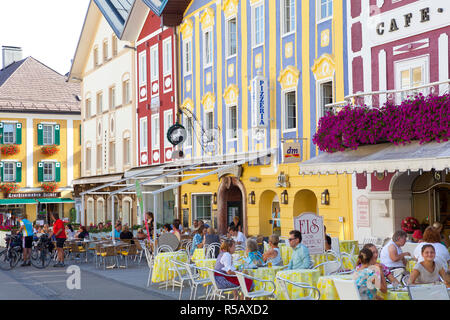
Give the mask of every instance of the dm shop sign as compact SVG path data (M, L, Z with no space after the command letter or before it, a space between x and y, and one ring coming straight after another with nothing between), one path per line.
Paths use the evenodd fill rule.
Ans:
M61 192L38 192L34 193L9 193L7 196L7 198L12 199L18 199L37 198L57 198L61 197Z
M264 77L260 73L254 78L252 79L251 86L252 90L251 95L251 102L252 124L252 128L266 128L268 124L268 118L267 95L267 83Z
M293 143L283 143L283 156L282 163L291 163L300 162L301 160L301 145L298 141Z
M294 218L294 229L300 231L302 235L302 244L309 248L309 254L320 254L324 253L325 249L325 243L324 228L323 217L319 216L314 213L306 212Z

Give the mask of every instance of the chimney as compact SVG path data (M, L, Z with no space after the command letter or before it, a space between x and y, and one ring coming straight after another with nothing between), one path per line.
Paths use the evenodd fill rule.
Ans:
M2 58L3 64L2 68L5 68L14 62L22 60L22 48L18 47L8 46L2 46Z

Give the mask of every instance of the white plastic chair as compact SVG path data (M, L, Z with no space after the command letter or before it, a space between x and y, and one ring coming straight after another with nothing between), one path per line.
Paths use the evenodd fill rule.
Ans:
M332 241L331 246L331 250L337 254L338 255L340 255L340 251L339 238L337 237L332 237L331 239Z
M337 292L339 296L340 300L361 300L361 297L356 285L356 281L354 280L338 279L333 279L336 289Z
M359 245L359 246L360 251L364 246L365 245L371 243L369 244L374 244L375 246L378 242L378 238L376 237L365 237L362 242L362 243L357 244Z
M323 273L325 276L333 274L338 273L341 268L342 264L339 258L336 260L326 261L315 266L311 269L318 269L322 267L323 267Z
M435 285L411 285L407 286L409 295L412 300L450 300L449 294L450 294L447 290L446 286L443 284L437 284Z
M145 253L146 258L149 269L149 275L148 277L147 288L148 286L149 288L152 275L153 268L154 264L153 255L152 255L147 247L148 246L144 246L143 248Z
M212 284L211 280L208 278L200 278L198 271L199 270L206 271L206 270L200 267L198 267L194 264L184 264L191 282L191 291L190 300L196 300L197 289L199 285L206 286L205 300L207 300L209 295L208 289Z
M211 300L215 299L215 297L219 297L219 301L222 297L222 294L228 294L228 299L233 290L236 290L240 288L240 285L234 287L221 289L219 288L215 279L215 273L225 276L229 276L234 277L231 275L225 274L221 272L213 270L209 268L201 268L201 270L203 270L207 272L210 280L213 286L212 291L210 294Z
M289 293L287 288L287 284L291 284L292 285L306 290L310 290L308 295L299 298L294 300L319 300L320 298L320 290L317 288L306 283L293 282L293 281L278 276L276 277L278 285L282 293L283 293L287 300L293 300Z
M220 252L220 243L215 242L210 244L209 244L206 249L206 253L205 258L208 259L213 259L217 258L216 255L216 253Z
M157 250L157 254L164 252L173 252L173 251L172 247L171 247L167 245L160 245Z
M416 243L406 242L402 248L402 252L409 252L413 258L414 255L414 252L419 243Z
M190 277L186 269L186 265L183 263L179 261L172 259L170 261L176 274L172 280L172 288L174 291L174 286L180 287L179 300L181 300L181 297L184 284L185 281L190 281ZM176 279L178 276L178 280Z
M235 272L236 275L240 284L241 290L244 296L244 297L252 299L263 297L273 297L274 295L275 287L275 283L271 280L266 280L255 277L239 272ZM264 289L250 292L247 289L245 282L245 278L264 283ZM272 286L272 290L267 290L266 288L266 284L271 282Z

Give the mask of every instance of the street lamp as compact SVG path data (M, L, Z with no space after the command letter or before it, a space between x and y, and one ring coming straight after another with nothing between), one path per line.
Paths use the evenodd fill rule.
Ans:
M188 196L186 192L183 196L183 201L184 205L187 205L188 203Z
M281 200L282 204L288 204L288 194L287 190L284 190L281 194Z
M214 193L213 198L213 204L216 205L217 205L217 193Z
M253 191L251 191L248 196L249 205L250 204L255 204L256 200L255 202L255 192Z
M329 205L330 197L328 190L329 189L325 189L321 194L321 204L324 205Z

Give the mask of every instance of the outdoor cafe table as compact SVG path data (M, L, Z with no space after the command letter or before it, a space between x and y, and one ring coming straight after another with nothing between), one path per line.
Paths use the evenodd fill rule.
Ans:
M320 276L320 271L311 269L298 269L296 270L283 270L278 272L276 276L295 282L306 283L316 287L318 280ZM287 289L290 296L294 300L299 298L304 297L309 294L309 290L302 289L298 287L294 287L290 284L287 284ZM282 291L280 290L278 280L275 281L276 287L276 295L277 299L282 300L287 300Z
M194 261L194 262L197 267L200 267L213 269L215 268L216 260L217 259L198 259ZM199 274L201 278L205 279L208 278L208 275L206 271L199 270ZM239 259L239 261L237 261L233 259L233 264L237 270L242 263Z
M183 262L187 262L188 257L185 251L176 251L174 252L163 252L156 255L154 264L153 268L152 279L152 283L157 283L166 281L171 280L174 276L173 272L169 272L169 270L172 266L170 260L172 259Z
M192 261L205 259L206 258L205 253L205 249L203 248L199 248L195 249L193 254L191 258ZM235 251L235 254L237 254L241 256L243 256L245 255L245 251L241 250L237 250L239 251Z
M274 266L270 267L264 267L253 269L244 269L242 272L250 276L262 279L263 280L270 280L274 282L275 283L277 273L283 270L284 266ZM258 281L254 281L255 286L253 290L255 291L264 289L264 285L266 285L266 291L268 291L272 289L276 289L277 288L273 288L272 284L265 282ZM274 293L276 296L276 291Z

